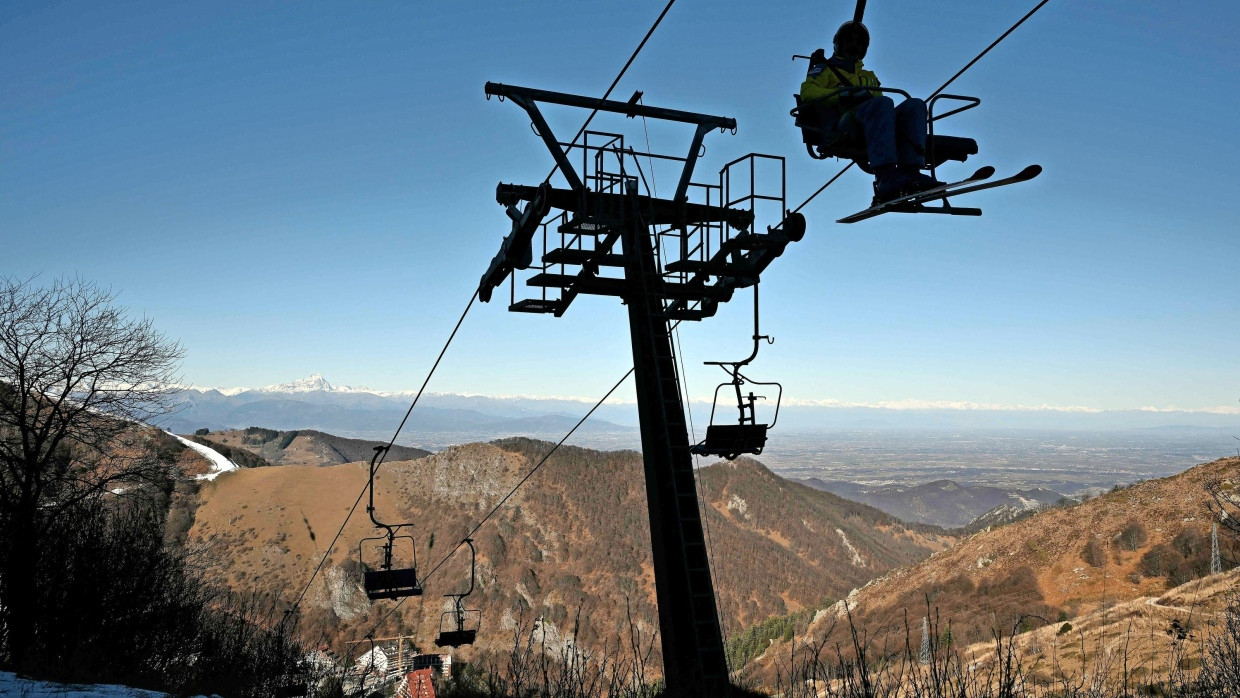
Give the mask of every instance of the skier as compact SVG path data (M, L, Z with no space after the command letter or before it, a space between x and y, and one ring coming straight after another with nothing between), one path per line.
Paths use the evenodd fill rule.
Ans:
M875 175L875 204L937 187L944 184L923 173L927 135L927 111L924 101L910 97L897 106L880 91L865 88L881 85L874 73L864 69L862 61L869 47L869 32L861 22L849 21L842 24L833 37L833 56L828 59L821 47L811 55L809 71L800 91L802 102L812 113L825 134L820 151L839 141L864 142L869 166ZM841 88L856 87L837 92Z

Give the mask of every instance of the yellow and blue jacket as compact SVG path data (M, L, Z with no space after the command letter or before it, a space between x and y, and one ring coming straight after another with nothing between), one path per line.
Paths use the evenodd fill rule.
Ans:
M826 61L816 61L812 60L805 81L801 84L800 95L803 103L808 103L823 99L815 104L820 108L832 109L841 116L871 96L879 96L882 92L874 90L858 90L851 94L847 91L842 91L824 99L822 98L840 87L852 86L856 87L881 86L874 72L864 69L862 61L851 62L834 56Z

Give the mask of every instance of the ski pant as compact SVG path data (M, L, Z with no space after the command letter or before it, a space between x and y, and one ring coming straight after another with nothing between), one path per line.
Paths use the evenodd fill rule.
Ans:
M867 99L842 118L842 126L859 139L864 138L870 167L874 168L894 164L923 167L925 163L925 148L927 137L927 110L924 101L914 98L906 99L896 107L890 97L883 95Z

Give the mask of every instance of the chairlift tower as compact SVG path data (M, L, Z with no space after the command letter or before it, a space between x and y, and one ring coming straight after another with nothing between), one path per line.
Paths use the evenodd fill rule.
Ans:
M497 287L509 280L509 311L561 315L582 294L619 297L628 308L658 609L667 693L676 696L723 696L728 692L728 674L700 510L670 323L707 319L739 289L757 285L760 273L792 242L803 238L806 223L800 214L785 215L784 164L781 157L750 154L722 168L718 185L691 182L705 136L713 130L736 130L735 119L638 104L639 92L628 103L487 82L485 95L511 100L525 111L536 134L545 142L568 188L499 184L496 197L512 220L512 229L479 284L479 298L487 303ZM586 131L582 143L558 141L541 112L538 104L567 106L690 125L695 128L685 157L645 153L626 146L621 134ZM656 198L640 162L655 159L682 163L681 173L672 198ZM778 171L778 193L759 194L755 187L759 171ZM753 229L757 212L776 208L776 224L760 234ZM536 289L532 296L518 298L515 270L530 270L524 286ZM535 263L536 235L541 233L541 249Z

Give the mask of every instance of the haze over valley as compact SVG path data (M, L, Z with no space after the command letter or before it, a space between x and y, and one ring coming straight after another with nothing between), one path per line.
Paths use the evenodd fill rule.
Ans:
M950 407L890 408L790 404L783 407L761 459L771 470L791 479L836 482L871 489L889 486L908 487L941 480L1014 489L1040 488L1075 497L1134 482L1178 473L1193 465L1236 452L1237 415L1209 412L1005 410ZM386 441L407 410L414 393L337 386L317 374L300 380L253 389L183 388L180 394L181 408L164 426L180 433L259 426L284 430L313 429L344 437ZM561 398L503 397L432 393L424 394L397 443L436 452L451 445L519 436L557 441L593 406L589 401ZM570 437L569 444L605 450L641 448L634 404L606 402ZM710 414L709 403L693 403L694 431L701 436ZM719 414L730 420L734 410L725 404Z

